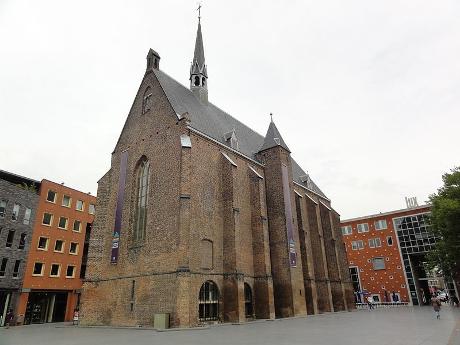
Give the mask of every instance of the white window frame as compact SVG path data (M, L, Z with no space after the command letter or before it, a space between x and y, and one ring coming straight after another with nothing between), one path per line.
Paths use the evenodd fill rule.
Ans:
M68 225L69 221L69 219L67 217L61 216L59 218L58 224L58 228L63 230L67 230ZM63 227L60 226L61 220L61 219L65 219L65 226Z
M65 249L65 240L60 239L56 239L54 245L53 251L57 253L64 253ZM61 240L62 244L61 250L56 250L56 245L59 240L60 242Z
M373 270L376 271L384 270L386 269L385 258L383 257L373 257L371 261L372 262ZM383 267L381 268L376 268L375 264L375 260L377 259L381 260L382 264L383 262Z
M56 203L57 196L57 192L51 189L48 189L46 197L46 201L52 203ZM49 200L48 201L49 192L53 192L54 193L54 197L53 201Z
M365 223L361 223L357 224L357 231L358 233L362 233L369 232L369 226L367 222Z
M76 203L76 207L75 209L80 212L83 212L84 210L84 208L85 204L83 200L77 199ZM81 203L81 209L77 206L79 206L79 203Z
M388 228L388 225L386 219L381 219L374 222L375 231L376 230L384 230ZM380 226L383 224L384 224L384 226Z
M350 225L346 225L348 226L343 226L341 227L342 233L342 235L346 236L347 235L351 235L352 233L352 226Z
M73 232L77 232L79 233L81 232L82 222L79 220L75 219L73 223L72 230ZM78 230L75 230L75 225L77 221L79 224Z
M88 213L92 215L96 214L95 213L95 204L91 203L90 203L88 207Z
M40 261L35 261L32 270L32 276L43 276L43 272L45 271L45 263ZM39 264L43 265L41 267L41 272L38 274L36 274L34 273L35 269L35 265L37 264Z
M56 278L60 277L61 269L61 264L57 263L51 263L50 268L50 272L49 276L55 278ZM53 275L52 272L53 265L57 265L58 267L58 271L57 275Z
M53 214L48 212L44 212L42 218L42 225L50 227L52 226L54 218L54 215ZM48 224L44 223L45 214L49 214L51 216L50 221L50 223Z
M23 224L28 225L30 224L30 220L32 211L30 208L26 208L24 215Z
M79 244L80 243L76 242L71 241L69 247L69 254L72 255L78 255L79 251ZM74 252L71 251L72 247L72 244L75 244L76 246L76 251Z
M61 206L68 208L71 208L72 200L71 196L64 194L63 193L62 199ZM66 197L69 199L69 202L67 206L64 202L64 201Z
M66 278L75 278L76 270L76 265L67 265L66 272ZM67 271L69 267L73 267L73 272L72 270L73 275L72 276L68 276L67 273Z

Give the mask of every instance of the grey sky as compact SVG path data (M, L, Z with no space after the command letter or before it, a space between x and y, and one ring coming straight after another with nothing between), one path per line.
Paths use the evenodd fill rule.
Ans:
M459 164L460 124L460 3L456 1L368 1L203 1L202 26L209 80L209 97L211 101L262 134L266 132L271 111L277 126L296 159L332 201L334 208L345 218L405 207L404 196L417 196L420 204L440 185L442 173ZM0 0L0 168L37 179L45 178L96 194L98 179L110 168L110 156L145 71L145 57L150 47L161 55L160 68L186 86L197 26L196 1L42 1Z

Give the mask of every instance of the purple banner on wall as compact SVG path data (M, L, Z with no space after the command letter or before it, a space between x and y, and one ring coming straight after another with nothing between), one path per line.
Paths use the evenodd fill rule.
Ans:
M121 153L120 169L118 190L115 217L115 222L113 234L111 253L111 263L116 264L118 260L119 252L119 245L121 229L122 219L122 214L124 202L124 197L126 178L127 161L128 157L128 151L126 150Z
M296 267L297 263L297 257L296 253L294 237L293 232L293 222L292 224L293 217L292 212L290 191L289 184L289 178L288 169L286 165L282 164L282 174L283 192L285 209L285 213L288 243L289 257L290 267Z

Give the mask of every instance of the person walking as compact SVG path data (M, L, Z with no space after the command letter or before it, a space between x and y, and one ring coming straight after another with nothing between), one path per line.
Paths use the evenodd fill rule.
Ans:
M369 306L369 311L373 309L374 309L373 300L371 296L368 296L367 298L368 308Z
M5 324L6 328L8 329L13 322L14 314L13 315L13 310L11 309L10 308L7 314L6 313Z
M434 295L433 295L431 299L431 304L433 307L434 312L435 312L437 320L438 319L440 319L440 315L441 303L439 299Z

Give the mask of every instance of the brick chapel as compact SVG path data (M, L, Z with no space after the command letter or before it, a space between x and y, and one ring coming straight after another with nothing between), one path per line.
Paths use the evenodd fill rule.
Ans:
M254 319L271 319L354 309L354 298L340 226L339 214L331 208L330 201L291 156L290 150L272 120L264 137L213 104L208 99L208 73L205 59L201 27L199 21L190 76L190 87L185 87L161 70L159 53L149 49L146 71L113 153L109 170L98 182L97 210L89 247L87 275L83 290L81 305L82 323L92 325L151 325L155 314L168 313L172 327L187 327L209 322L243 322Z

